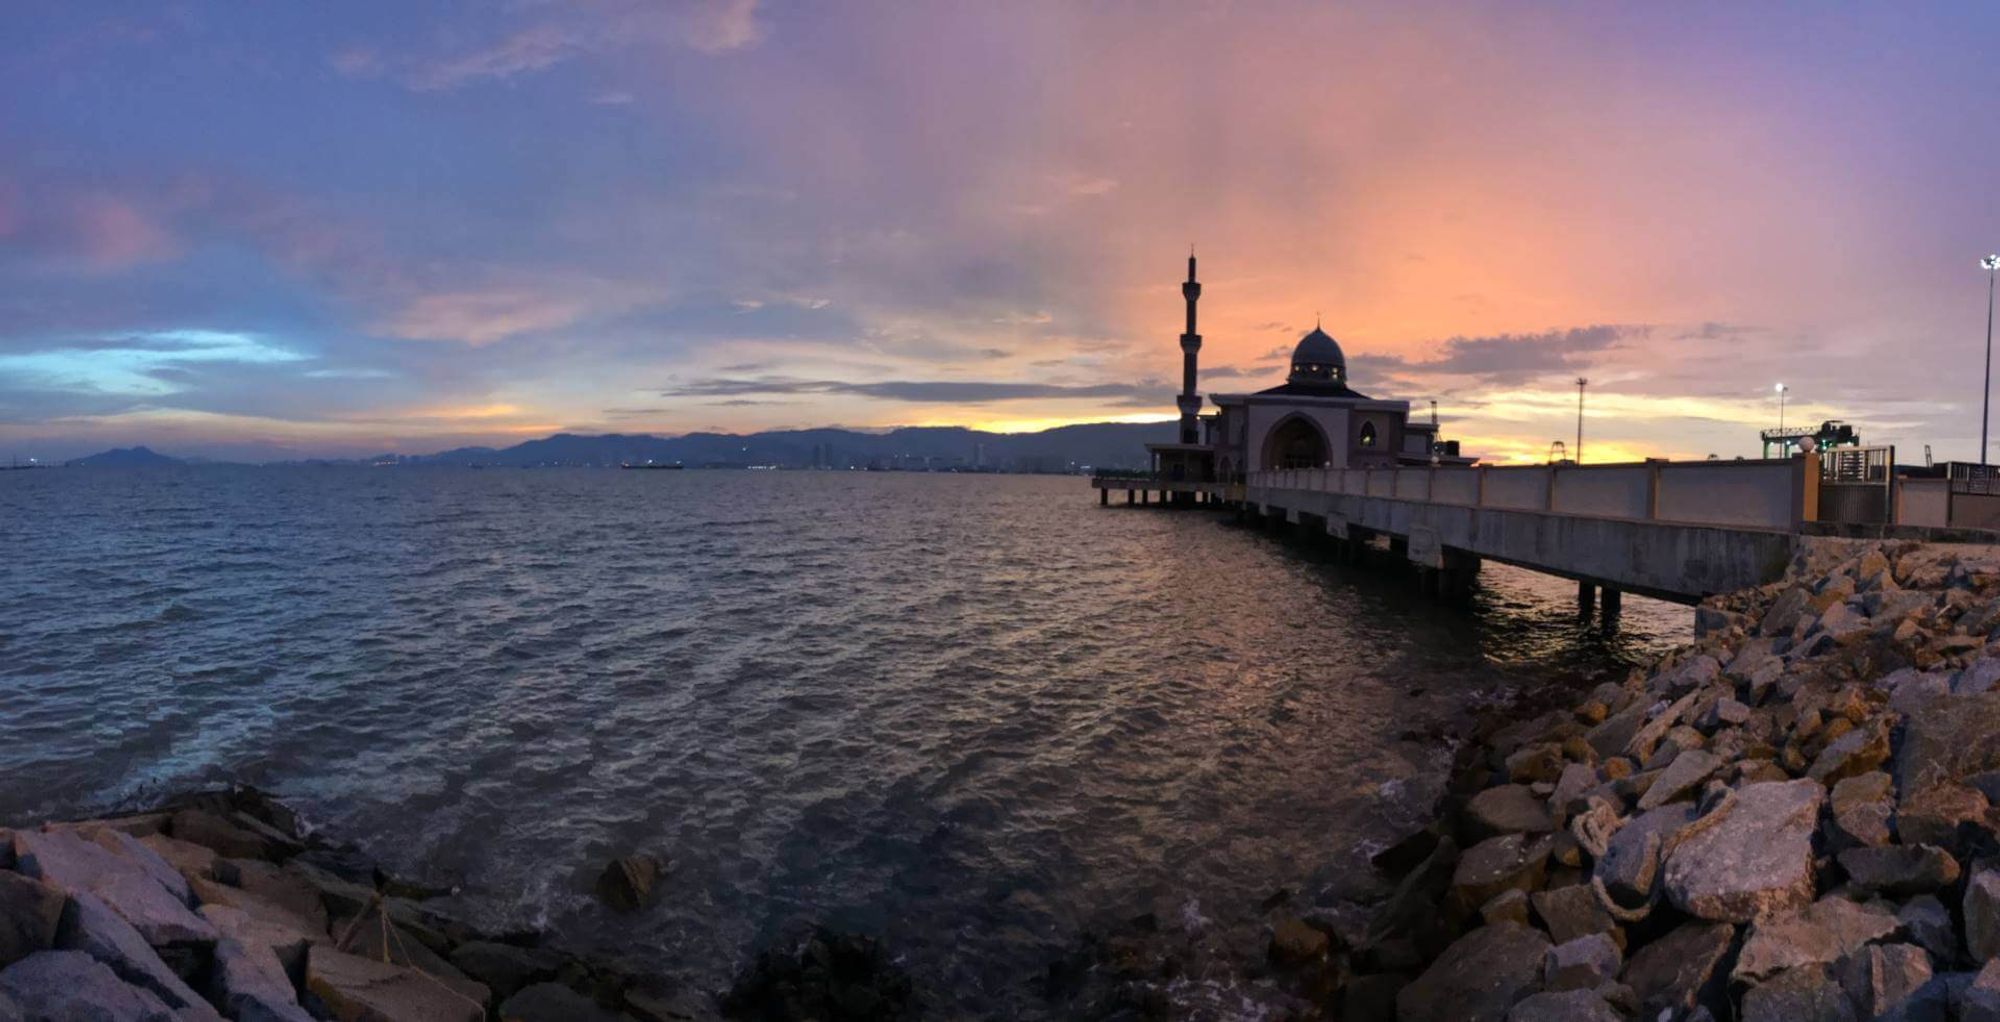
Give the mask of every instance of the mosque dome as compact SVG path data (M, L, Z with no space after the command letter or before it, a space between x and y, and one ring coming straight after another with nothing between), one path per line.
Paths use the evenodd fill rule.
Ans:
M1289 383L1344 383L1348 374L1344 353L1335 339L1317 326L1300 340L1292 355Z

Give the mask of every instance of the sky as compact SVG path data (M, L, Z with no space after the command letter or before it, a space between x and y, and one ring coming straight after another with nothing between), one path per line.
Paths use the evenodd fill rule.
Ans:
M278 4L0 1L0 457L62 458L129 443L207 457L361 456L511 442L549 434L958 424L1005 430L1174 416L1187 248L1201 254L1202 391L1237 394L1281 382L1289 349L1317 320L1344 345L1356 390L1438 408L1449 435L1489 461L1541 460L1555 438L1575 444L1577 377L1587 377L1585 460L1756 455L1785 383L1787 425L1841 417L1906 462L1977 456L1988 280L1977 259L2000 246L2000 125L1989 58L2000 37L2000 7L1984 4L1092 2L785 3L763 0Z

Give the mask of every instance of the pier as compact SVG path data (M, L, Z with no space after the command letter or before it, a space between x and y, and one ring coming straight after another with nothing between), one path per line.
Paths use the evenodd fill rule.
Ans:
M1294 469L1250 472L1239 482L1207 482L1107 475L1091 479L1104 505L1121 489L1126 503L1224 507L1316 530L1356 548L1381 540L1423 572L1427 582L1446 595L1467 588L1485 559L1578 581L1580 601L1600 600L1607 616L1615 614L1624 591L1692 605L1706 596L1775 581L1784 571L1797 532L1820 517L1821 469L1815 454L1784 459L1572 465Z

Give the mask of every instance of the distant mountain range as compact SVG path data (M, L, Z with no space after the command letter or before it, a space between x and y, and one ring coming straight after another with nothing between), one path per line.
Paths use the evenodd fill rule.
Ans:
M1174 440L1175 422L1095 423L1059 427L1032 433L994 433L958 427L905 427L877 433L832 428L763 432L750 434L696 433L670 437L636 434L583 435L563 433L502 448L466 447L425 455L384 455L360 461L322 461L318 463L516 467L555 466L615 466L621 464L680 464L690 468L767 466L787 468L867 468L897 470L973 470L1068 473L1086 467L1143 467L1148 460L1144 444ZM168 457L141 446L103 452L66 463L72 466L133 466L179 464L196 460Z

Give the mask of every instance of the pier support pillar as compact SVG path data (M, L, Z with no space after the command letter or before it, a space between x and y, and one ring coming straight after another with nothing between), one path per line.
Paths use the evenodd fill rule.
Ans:
M1596 600L1596 586L1589 582L1578 582L1578 616L1587 619L1592 613Z
M1100 489L1100 506L1108 506L1109 500L1109 489Z
M1601 600L1601 616L1606 627L1615 624L1622 610L1622 590L1607 586L1602 589Z
M1125 503L1129 506L1135 504L1135 497L1133 489L1127 489L1125 492L1126 499Z
M1470 601L1481 565L1481 559L1475 555L1457 549L1447 548L1443 552L1443 566L1437 573L1437 595L1446 602L1461 603Z

